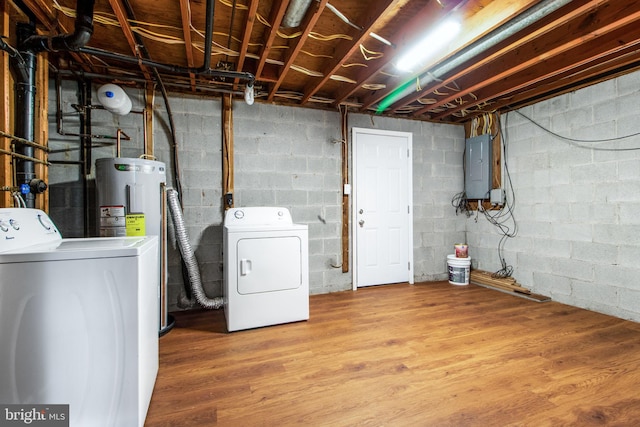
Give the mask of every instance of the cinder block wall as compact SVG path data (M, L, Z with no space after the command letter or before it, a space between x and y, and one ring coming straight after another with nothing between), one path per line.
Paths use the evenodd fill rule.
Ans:
M351 272L344 274L338 266L341 261L341 209L342 197L340 144L335 142L341 138L339 113L255 103L252 107L239 100L233 104L235 152L235 206L281 206L290 208L295 222L309 225L310 289L312 294L347 290L352 288ZM453 243L464 239L464 220L453 215L450 198L462 188L462 153L464 141L462 127L350 114L349 126L413 132L414 230L415 281L446 279L446 254L451 252ZM221 255L223 211L222 205L221 100L171 94L170 103L177 135L184 215L191 244L198 260L205 290L209 296L221 295L222 267ZM56 165L51 167L51 215L65 237L83 237L83 224L81 174L78 165ZM119 117L100 109L92 111L93 134L113 135L118 127L133 138L131 142L123 142L122 157L138 157L142 152L142 117L134 114ZM167 163L167 185L174 186L169 123L163 99L158 92L154 106L155 127L154 131L155 153L157 160ZM183 280L179 253L170 222L169 233L169 310L190 308L182 298ZM57 135L54 117L56 97L52 81L50 97L50 144L56 151L50 158L79 160L78 137ZM94 140L88 191L90 211L95 211L95 158L115 156L114 140ZM66 130L77 132L78 119L71 105L78 103L76 82L63 81L62 99ZM143 92L127 89L135 111L144 107ZM90 219L90 236L97 232L94 213ZM94 104L98 104L94 91Z
M620 149L640 147L640 136L602 143L578 143L595 149L578 148L576 144L552 136L515 112L503 116L503 127L506 132L507 160L515 192L518 235L505 244L505 260L514 267L514 276L520 283L538 293L550 296L557 301L632 320L640 321L640 197L640 151L598 151L611 148ZM640 132L640 72L631 74L527 107L520 111L546 128L569 138L592 140L619 137ZM476 223L472 217L467 222L467 236L474 262L479 268L492 271L500 268L497 255L498 232L482 218Z

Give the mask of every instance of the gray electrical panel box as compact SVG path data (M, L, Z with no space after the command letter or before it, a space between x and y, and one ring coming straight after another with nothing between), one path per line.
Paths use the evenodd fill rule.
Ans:
M465 191L467 199L474 200L488 199L492 188L491 184L492 180L492 138L490 134L485 134L471 138L465 140Z

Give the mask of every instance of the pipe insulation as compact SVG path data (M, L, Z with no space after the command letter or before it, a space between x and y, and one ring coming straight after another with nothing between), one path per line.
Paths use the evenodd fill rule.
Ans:
M178 197L177 191L171 188L167 188L167 198L172 220L174 225L178 246L186 267L192 292L199 304L206 309L220 309L223 305L223 297L208 298L204 291L199 270L198 263L188 237Z

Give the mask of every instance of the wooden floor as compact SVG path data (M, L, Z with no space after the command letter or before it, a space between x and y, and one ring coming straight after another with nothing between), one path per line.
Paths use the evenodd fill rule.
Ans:
M454 286L445 282L381 286L310 297L311 317L309 321L226 334L223 311L176 313L176 328L160 339L160 369L145 426L564 426L637 426L640 422L640 324L552 302L538 303L477 286Z

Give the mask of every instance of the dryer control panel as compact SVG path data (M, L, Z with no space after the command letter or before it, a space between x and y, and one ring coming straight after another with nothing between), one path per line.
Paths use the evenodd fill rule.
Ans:
M58 230L46 213L38 209L24 208L0 208L0 253L4 252L13 251L31 246L49 242L61 240L62 238Z
M281 207L246 207L244 208L232 208L226 211L224 223L225 226L236 226L273 225L292 224L292 218L288 209Z

